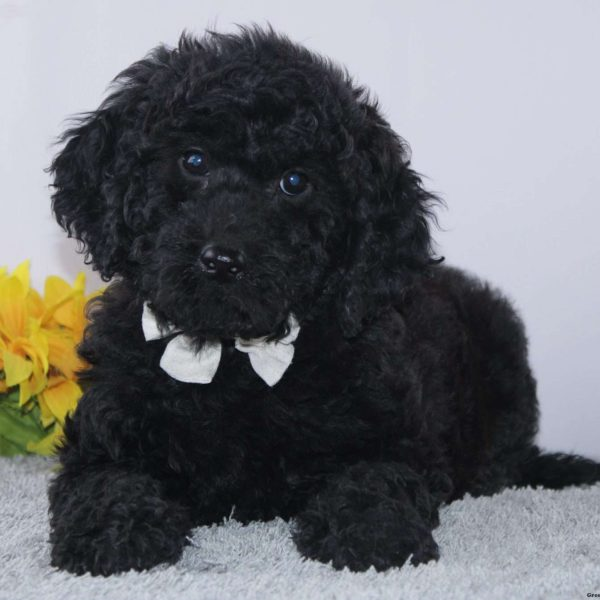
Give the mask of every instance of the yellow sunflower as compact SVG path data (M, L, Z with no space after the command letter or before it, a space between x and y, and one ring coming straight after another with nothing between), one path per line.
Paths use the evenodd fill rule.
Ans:
M76 352L76 346L80 342L86 323L84 308L90 297L85 295L85 276L80 272L72 286L58 276L49 276L46 280L43 297L30 287L29 261L24 261L10 274L6 268L0 269L0 434L5 444L0 443L0 452L14 442L15 430L24 423L16 423L15 408L10 402L16 402L23 418L34 413L42 429L24 443L21 428L17 445L30 451L47 454L51 452L55 442L60 439L66 415L74 409L82 392L76 380L76 374L84 366Z

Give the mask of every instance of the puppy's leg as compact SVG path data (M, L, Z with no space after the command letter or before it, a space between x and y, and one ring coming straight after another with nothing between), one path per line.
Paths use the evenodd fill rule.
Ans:
M51 565L79 574L89 572L94 575L107 575L131 569L144 570L162 562L173 563L180 557L190 525L188 511L181 505L164 497L160 483L146 474L128 470L115 464L89 465L77 472L71 467L60 472L50 485L49 492L51 519Z
M361 462L330 478L320 492L310 499L306 508L297 516L292 535L300 552L306 557L332 563L337 570L347 566L352 570L361 571L373 566L378 570L401 565L412 555L411 563L415 565L439 557L438 548L431 531L439 524L438 509L440 503L439 496L430 492L427 481L407 466L399 463L373 463Z

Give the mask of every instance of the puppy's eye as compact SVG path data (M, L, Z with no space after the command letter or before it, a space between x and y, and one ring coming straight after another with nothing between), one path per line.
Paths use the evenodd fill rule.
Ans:
M207 157L203 151L199 150L190 150L185 153L181 159L181 163L184 169L190 174L200 176L205 175L209 172Z
M309 184L308 176L300 171L292 170L285 172L280 181L279 185L281 190L287 195L294 196L300 194L306 190Z

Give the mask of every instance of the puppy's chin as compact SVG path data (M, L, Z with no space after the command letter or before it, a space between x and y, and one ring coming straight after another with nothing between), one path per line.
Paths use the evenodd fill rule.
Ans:
M211 326L199 324L183 330L185 333L198 340L213 339L220 339L221 341L234 340L238 338L247 340L265 337L275 339L284 337L285 333L284 322L268 327L257 327L251 324L242 324L220 327Z
M146 292L146 297L157 316L188 335L197 339L218 338L222 340L239 338L246 339L265 337L277 339L286 335L292 300L274 287L258 290L254 286L232 285L223 286L208 285L203 279L185 278L180 280L162 278L161 285Z
M187 335L199 341L209 339L232 340L239 338L246 340L265 337L273 340L283 338L288 332L289 311L279 311L271 314L265 311L256 311L251 314L229 307L223 302L219 307L209 307L205 306L200 310L189 307L173 306L166 308L158 306L160 314L172 325Z

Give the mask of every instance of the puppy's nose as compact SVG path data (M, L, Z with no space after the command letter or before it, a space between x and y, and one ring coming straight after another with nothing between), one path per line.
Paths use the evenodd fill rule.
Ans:
M245 265L245 259L243 253L237 250L220 246L210 244L201 249L200 260L206 273L221 280L233 279L244 271Z

